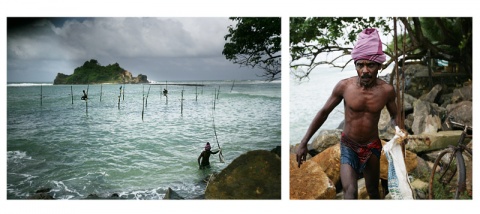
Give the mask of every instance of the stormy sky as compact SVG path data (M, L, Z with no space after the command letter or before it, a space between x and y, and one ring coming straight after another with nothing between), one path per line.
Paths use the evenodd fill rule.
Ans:
M116 63L136 76L140 74L147 75L149 80L158 81L193 80L232 80L261 79L262 70L243 67L226 60L222 53L225 42L224 37L228 32L227 26L236 24L226 17L191 17L185 18L177 17L173 18L159 17L113 17L63 18L59 17L51 18L30 18L8 17L7 22L7 82L52 82L58 73L72 74L74 69L91 59L95 59L103 66Z

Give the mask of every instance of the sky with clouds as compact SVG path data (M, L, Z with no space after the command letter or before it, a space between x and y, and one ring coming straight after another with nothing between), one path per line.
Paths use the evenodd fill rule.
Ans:
M225 42L224 37L228 32L227 26L236 24L227 17L177 17L173 18L159 17L130 17L48 18L11 18L7 18L7 82L53 82L57 73L72 74L74 69L91 59L95 59L102 65L118 63L121 67L131 72L134 77L140 74L147 75L149 80L158 81L193 80L232 80L261 79L262 70L243 67L226 60L222 53Z

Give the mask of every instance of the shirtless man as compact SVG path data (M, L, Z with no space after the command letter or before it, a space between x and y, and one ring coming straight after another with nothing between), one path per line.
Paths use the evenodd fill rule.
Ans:
M81 100L86 100L87 99L87 95L84 89L83 92L83 97L82 95Z
M198 161L199 169L211 168L210 167L210 165L209 158L211 154L215 154L222 150L220 150L213 152L211 151L211 147L209 142L207 142L205 148L205 150L201 152L200 156L198 157Z
M345 199L358 199L358 190L357 181L360 173L363 173L368 194L371 199L379 199L380 155L382 148L378 133L378 124L382 108L386 107L392 119L392 125L396 125L395 120L397 113L395 101L396 98L393 86L388 84L384 81L377 78L378 71L385 60L385 56L381 48L381 43L378 33L375 29L366 29L361 33L352 53L358 76L351 77L340 81L335 86L331 95L323 107L316 115L309 127L296 153L299 168L301 163L306 160L307 148L307 143L313 135L323 124L332 110L343 100L344 101L345 123L341 138L341 160L340 175Z

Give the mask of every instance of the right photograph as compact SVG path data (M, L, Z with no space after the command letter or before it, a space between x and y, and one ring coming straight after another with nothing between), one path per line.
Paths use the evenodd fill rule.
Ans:
M291 200L320 199L334 200L351 199L382 199L389 200L454 199L473 200L472 182L472 85L472 17L290 17L290 71L289 75L290 91L290 132L289 195Z

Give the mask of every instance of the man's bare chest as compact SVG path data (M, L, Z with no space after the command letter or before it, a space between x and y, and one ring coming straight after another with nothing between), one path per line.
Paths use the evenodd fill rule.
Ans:
M350 110L355 112L376 113L380 112L386 104L386 97L382 90L377 89L375 90L372 89L368 90L347 90L344 94L344 99L346 110Z

